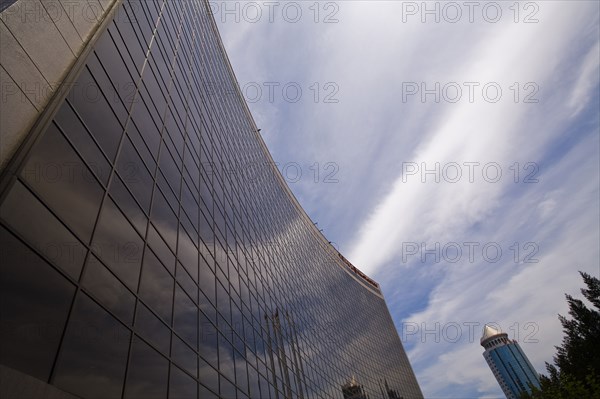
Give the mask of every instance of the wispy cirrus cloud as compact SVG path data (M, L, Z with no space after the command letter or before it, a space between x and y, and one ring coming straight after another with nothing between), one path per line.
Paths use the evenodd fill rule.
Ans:
M577 293L580 283L577 269L598 274L599 217L598 212L598 90L599 80L598 3L565 1L520 3L518 19L508 3L501 3L503 17L495 24L475 13L472 24L465 15L456 23L435 22L430 15L423 24L420 15L406 12L418 2L352 2L338 2L337 23L316 23L307 4L302 19L294 24L281 19L221 24L220 29L240 83L257 82L298 83L304 90L299 102L287 102L280 93L270 102L265 96L249 105L272 152L281 165L295 161L302 167L302 177L289 185L312 218L355 265L382 282L388 303L426 397L480 397L502 394L481 356L478 338L483 323L495 321L518 337L539 372L550 359L562 334L555 314L567 312L563 292ZM485 243L494 243L504 252L494 263L481 252ZM323 86L330 81L338 88L333 103L323 103ZM442 329L450 323L461 325L461 339L455 342ZM457 243L463 252L458 262L447 261L457 252L441 253L451 243ZM324 164L335 163L334 183L323 182ZM464 243L478 243L472 261ZM439 83L439 100L430 92L422 98L423 89L432 90ZM453 183L455 169L454 162L461 168L461 178ZM453 102L456 85L463 91L459 101ZM468 338L468 328L478 328L475 340ZM491 101L498 86L503 92L497 102ZM536 342L522 342L535 329ZM319 83L319 101L314 101L314 83ZM424 334L424 329L435 329L438 322L439 333ZM537 23L523 23L525 16L533 16ZM503 175L495 182L498 167Z

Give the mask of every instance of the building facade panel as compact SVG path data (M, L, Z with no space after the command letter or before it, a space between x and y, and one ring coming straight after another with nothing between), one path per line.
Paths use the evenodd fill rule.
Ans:
M127 398L171 397L210 398L343 398L343 387L352 376L368 398L380 397L385 389L390 399L423 397L377 284L356 270L324 238L298 204L275 167L241 95L206 1L130 1L123 2L81 62L79 72L43 127L27 135L27 144L3 172L0 184L0 232L2 239L1 363L78 397Z

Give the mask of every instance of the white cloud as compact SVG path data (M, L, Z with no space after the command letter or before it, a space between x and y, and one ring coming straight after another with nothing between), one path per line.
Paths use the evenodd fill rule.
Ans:
M598 7L595 2L539 1L538 24L514 23L507 3L501 23L420 23L418 16L403 24L401 2L365 2L339 2L338 24L317 24L304 20L300 23L227 24L220 26L239 81L297 81L305 88L303 100L291 105L280 99L249 104L277 161L302 163L305 178L291 187L304 207L356 266L382 280L396 322L439 323L496 321L507 328L518 322L521 342L538 371L543 371L543 361L549 361L562 334L556 313L567 313L563 292L577 293L581 283L577 270L597 271L599 230L598 221L598 131L597 110L589 117L590 102L598 97ZM409 355L426 396L497 395L501 394L483 359L478 343L425 342L408 340ZM451 264L421 264L420 256L413 256L404 268L411 276L402 276L402 242L428 243L499 242L504 251L502 261L492 264L481 260ZM428 84L458 82L467 94L464 82L496 82L504 91L499 103L486 103L479 93L474 102L423 102L416 95L403 102L402 87L407 82ZM422 183L420 175L401 175L405 162L426 163L429 168L455 161L462 166L463 178L457 183ZM339 184L313 183L309 165L333 161L339 166ZM338 85L337 104L309 101L311 83L331 81ZM481 165L496 161L504 172L499 183L489 183L481 176ZM401 301L409 295L399 289L409 289L423 299L409 317ZM536 322L538 343L523 342L527 322ZM529 242L538 244L537 263L523 263L523 257L532 249L522 247ZM479 162L474 183L469 183L463 162ZM536 90L537 105L523 103L525 96ZM524 184L523 179L532 171L540 183ZM513 261L512 243L519 242L519 262ZM514 83L519 86L519 103L513 101ZM530 168L527 162L534 162L538 170Z

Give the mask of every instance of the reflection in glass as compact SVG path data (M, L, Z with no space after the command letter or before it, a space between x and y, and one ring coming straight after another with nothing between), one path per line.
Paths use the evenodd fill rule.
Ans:
M197 383L190 376L186 374L176 366L171 366L170 380L169 389L169 399L197 399Z
M173 252L176 248L178 225L176 216L163 195L160 190L156 189L154 195L154 199L152 207L151 218L154 224Z
M89 242L102 198L103 190L90 171L76 154L58 130L55 125L51 125L38 142L31 153L21 173L22 178L34 189L57 215L71 227L78 237L85 242Z
M175 273L175 256L158 233L154 227L152 223L150 223L148 231L148 235L147 239L148 243L165 267L173 274Z
M87 250L75 236L40 202L32 195L30 191L17 181L3 203L0 209L0 217L43 255L71 276L74 280L78 280Z
M69 102L65 101L55 117L55 121L80 154L84 160L100 180L103 184L107 184L111 169L110 164L71 106Z
M117 163L117 172L123 181L131 191L138 202L147 213L149 209L153 182L152 178L132 144L127 135L123 142Z
M168 360L153 349L139 338L135 337L133 340L124 397L126 399L161 399L166 397L167 393L167 381L169 364Z
M133 295L95 256L90 254L82 282L83 287L87 289L92 295L124 322L130 325L132 324L135 299Z
M216 303L215 282L215 277L204 257L200 257L200 267L199 286L202 291L209 301L214 304Z
M54 384L66 391L82 397L103 399L120 398L127 360L127 355L130 339L130 331L86 295L81 293L78 297L70 319L54 375Z
M354 272L323 238L278 177L240 94L205 1L127 1L102 33L66 101L48 108L59 110L47 129L18 158L23 160L13 181L3 182L1 213L3 254L0 304L1 362L34 375L82 397L173 397L340 398L342 385L354 374L370 398L381 397L380 382L404 399L423 399L379 289ZM133 308L135 343L129 348ZM56 240L66 245L69 251L56 252ZM78 280L80 290L74 307L72 302ZM80 277L85 254L89 261ZM103 192L110 177L107 195Z
M144 301L148 305L153 309L169 324L171 323L172 306L173 298L174 279L168 272L150 249L146 249L144 256L144 262L142 275L140 285L140 296Z
M176 285L174 313L174 329L187 343L195 349L197 348L198 332L198 308L179 285Z
M170 338L171 333L168 327L145 306L141 303L138 302L135 320L135 326L136 332L165 354L169 354Z
M134 291L137 287L143 247L143 241L132 226L126 219L111 199L107 199L104 204L94 236L92 247L98 255L111 269L120 278Z
M198 250L187 234L181 228L180 231L178 245L178 257L180 261L197 284L198 281Z
M117 203L127 217L133 224L140 235L145 236L148 219L146 215L139 206L119 176L115 174L111 182L109 193L114 202Z
M87 128L92 134L110 161L114 160L119 142L123 129L117 118L99 87L86 67L81 73L78 78L79 86L70 92L69 96L69 100L81 118Z
M178 261L177 266L176 279L184 290L193 301L196 304L198 304L198 288L184 267L180 266L182 265Z
M42 380L48 380L75 290L74 285L61 275L4 228L0 226L0 250L2 257L0 264L0 350L2 363L32 375Z
M183 369L184 369L193 376L197 378L198 370L198 357L196 353L178 337L174 335L173 337L172 344L171 359L176 363Z

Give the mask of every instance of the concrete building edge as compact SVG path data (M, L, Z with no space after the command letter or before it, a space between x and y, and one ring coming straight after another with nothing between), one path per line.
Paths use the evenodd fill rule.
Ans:
M15 175L19 170L23 161L37 140L50 124L59 108L68 94L70 90L68 83L77 79L86 64L87 58L99 38L106 30L109 24L113 19L116 12L124 0L113 0L112 4L107 9L94 29L93 33L83 47L80 53L68 69L61 82L48 101L43 110L39 112L35 120L29 129L24 131L22 135L19 139L20 143L13 148L11 152L4 160L0 160L0 202L2 201L8 189L14 183Z

